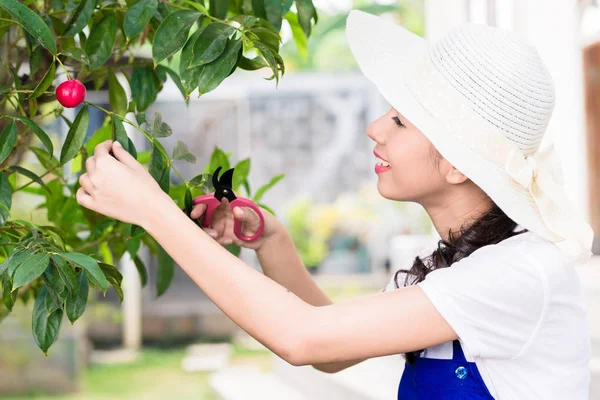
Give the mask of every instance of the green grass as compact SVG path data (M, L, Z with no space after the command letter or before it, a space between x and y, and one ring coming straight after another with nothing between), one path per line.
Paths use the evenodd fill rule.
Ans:
M81 387L81 391L77 394L56 396L42 395L33 395L18 397L3 397L4 400L42 399L47 400L140 400L176 399L181 400L193 399L198 400L213 400L208 385L208 377L211 373L189 373L181 370L181 362L185 355L185 349L167 350L145 349L141 354L137 361L131 364L111 365L91 365L83 375Z

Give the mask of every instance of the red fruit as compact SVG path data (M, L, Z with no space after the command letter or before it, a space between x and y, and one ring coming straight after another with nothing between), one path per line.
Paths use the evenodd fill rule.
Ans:
M67 108L73 108L77 106L83 102L85 98L86 94L86 88L79 80L73 79L74 80L69 80L62 83L57 87L55 93L57 99L61 105Z

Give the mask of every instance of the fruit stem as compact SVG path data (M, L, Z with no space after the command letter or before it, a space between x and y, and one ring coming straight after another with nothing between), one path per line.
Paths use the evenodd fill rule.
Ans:
M68 80L72 80L71 75L70 76L69 72L64 65L60 60L58 57L59 56L54 56L54 58L59 64L65 72L66 75Z

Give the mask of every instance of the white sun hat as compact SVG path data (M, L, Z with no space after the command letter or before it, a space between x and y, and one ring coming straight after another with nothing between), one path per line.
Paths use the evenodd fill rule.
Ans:
M555 243L571 261L580 261L590 256L594 232L588 224L576 218L563 186L561 167L552 144L540 150L540 144L551 116L555 101L554 85L548 70L534 47L513 32L480 24L463 24L451 30L439 41L432 43L383 18L353 9L347 18L346 35L349 46L362 71L376 86L383 97L421 131L432 143L441 155L482 189L512 219L525 228Z

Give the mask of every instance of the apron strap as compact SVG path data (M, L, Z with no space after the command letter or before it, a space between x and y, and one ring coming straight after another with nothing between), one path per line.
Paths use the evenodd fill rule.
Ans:
M459 340L454 340L453 343L453 360L462 363L467 361L461 346Z

